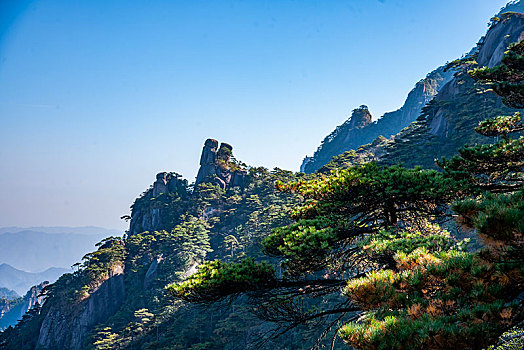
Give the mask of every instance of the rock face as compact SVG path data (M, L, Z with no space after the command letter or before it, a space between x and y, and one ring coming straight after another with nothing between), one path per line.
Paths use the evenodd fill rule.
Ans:
M397 133L419 117L422 109L454 75L450 72L444 72L444 67L440 67L427 75L424 79L418 82L408 95L407 99L402 107L396 111L385 114L375 122L371 122L371 116L367 107L363 105L354 110L350 118L336 129L324 139L312 157L305 157L301 166L301 171L307 173L311 173L316 171L329 162L333 157L350 150L354 150L363 145L370 143L379 136L389 137Z
M386 150L378 150L374 160L384 160L385 164L403 163L408 166L417 165L428 167L434 167L434 159L455 154L458 149L467 143L484 142L472 131L479 121L494 116L512 112L492 93L475 96L474 81L465 74L454 75L449 71L445 72L444 67L440 67L418 83L409 94L403 107L395 112L387 113L377 121L359 129L352 128L351 118L326 137L312 157L305 157L300 170L307 173L315 172L334 157L351 150L357 150L360 146L369 144L380 135L391 138ZM524 14L509 12L524 10L524 6L520 1L509 3L493 21L488 33L479 41L479 46L470 53L480 66L492 67L500 64L506 48L511 44L524 39ZM424 119L418 126L408 126L420 117ZM403 158L402 154L413 154L408 158ZM421 116L424 107L428 108ZM425 135L420 140L418 135Z
M46 314L41 326L36 349L62 349L79 350L83 348L83 343L86 337L96 324L106 321L111 316L119 309L125 298L125 290L123 270L123 266L120 265L115 267L107 280L102 283L88 298L82 301L77 305L67 307L53 308Z
M187 180L182 179L180 175L174 172L161 172L156 175L156 179L152 186L138 198L132 206L131 219L128 235L134 235L141 232L168 229L173 228L172 215L177 208L166 206L166 202L172 204L173 200L165 201L166 197L179 197L183 199L190 195L190 191ZM229 144L219 142L213 139L206 139L200 159L200 166L194 186L207 182L215 184L224 189L235 187L244 187L248 171L243 170L233 159L232 154L233 147Z
M22 317L26 312L38 304L42 305L44 297L40 294L43 288L50 284L46 281L38 285L31 287L24 297L12 300L0 299L0 331L10 326L14 326Z
M510 16L504 15L502 19L491 27L486 36L481 40L476 57L479 67L487 66L492 67L501 64L502 59L505 51L510 44L524 39L524 14L511 14ZM427 121L430 126L429 133L440 137L444 139L454 133L455 124L450 111L444 107L445 104L462 97L467 88L463 82L464 77L456 77L443 87L440 93L435 97L435 101L440 103L443 107L434 108L428 116ZM489 108L503 108L502 104L499 100L495 105L489 106Z
M434 160L455 155L460 148L467 144L488 143L493 140L478 134L473 131L480 121L500 115L512 115L515 111L504 105L499 97L492 92L486 92L464 71L457 71L453 78L444 86L440 90L433 100L427 104L418 120L389 140L384 148L375 154L375 160L387 165L401 163L409 167L418 165L429 168L436 166ZM485 37L481 39L477 48L471 52L470 58L475 59L480 67L486 66L492 67L500 64L505 50L511 44L524 39L524 13L507 13L500 16L500 20L493 22Z
M187 196L188 184L187 180L181 178L181 175L173 172L161 172L156 175L156 180L153 184L140 198L136 200L132 207L130 227L128 233L130 235L142 232L163 229L165 225L164 221L168 214L166 211L170 209L164 207L160 201L152 201L152 199L158 198L160 199L163 195L167 195L183 197Z
M479 67L493 67L500 64L507 48L511 44L524 39L524 14L513 14L510 16L503 15L504 18L490 28L488 32L479 44L479 48L476 57ZM458 76L453 78L450 82L443 87L439 94L435 97L435 101L443 107L437 107L432 109L428 115L427 122L430 126L429 133L433 135L438 136L445 142L455 131L456 124L454 116L451 111L446 108L445 105L455 100L463 98L463 95L467 92L468 84L463 84L467 78ZM486 106L487 109L504 108L499 99L494 105ZM488 116L481 116L481 121Z
M501 63L504 53L509 45L524 39L521 26L524 16L523 14L507 14L502 16L501 20L497 24L493 25L488 34L480 44L481 46L477 57L477 61L480 66L492 67Z
M163 254L159 254L161 255L156 256L150 264L148 269L144 277L143 285L144 289L149 289L153 283L157 276L157 271L159 266L163 261L164 259Z
M349 124L349 127L353 129L362 128L372 123L372 116L367 106L365 105L361 105L360 107L352 111L352 113Z
M202 152L200 160L200 167L196 179L196 184L201 183L206 179L216 174L217 152L219 144L217 140L211 139L206 139Z
M195 185L205 182L215 183L224 189L238 186L242 187L244 185L247 172L241 169L235 169L233 170L230 162L233 147L226 143L219 144L217 140L211 139L206 139L202 152L200 162L200 166L196 180Z

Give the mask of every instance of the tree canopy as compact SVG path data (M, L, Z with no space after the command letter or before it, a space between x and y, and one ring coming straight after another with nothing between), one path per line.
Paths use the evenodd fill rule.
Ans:
M338 317L329 325L338 329L339 336L352 347L368 349L431 349L482 348L523 319L523 309L518 298L524 287L523 240L523 171L524 165L523 139L508 136L523 130L520 113L482 121L475 130L484 136L503 138L494 144L469 146L460 150L458 156L440 161L443 172L397 166L386 167L371 163L332 172L330 176L277 184L279 191L299 194L303 201L289 214L294 223L274 229L263 241L264 252L279 261L275 268L264 262L249 260L227 263L216 261L202 265L197 272L185 281L167 287L176 297L195 302L206 303L246 293L257 302L265 317L295 325L333 314L352 315L346 318ZM481 83L488 83L509 107L524 108L524 97L522 87L524 42L511 46L500 67L475 69L468 73ZM458 214L458 224L468 229L474 229L483 241L483 247L477 251L467 248L467 242L457 239L443 227L457 228L445 222L451 214ZM310 297L323 300L341 291L347 299L331 303L322 302L326 309L318 309L318 304L305 302L299 307L300 300Z

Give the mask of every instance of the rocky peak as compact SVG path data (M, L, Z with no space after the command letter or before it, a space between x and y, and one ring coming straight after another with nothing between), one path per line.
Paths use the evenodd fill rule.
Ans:
M501 10L497 16L499 16L505 13L512 12L517 12L521 13L524 12L524 3L520 0L512 0L507 3Z
M393 136L418 118L422 109L453 77L453 73L449 70L445 72L444 67L439 67L417 83L408 95L403 106L398 110L386 113L375 122L373 122L367 106L363 105L354 110L350 118L336 128L333 132L326 136L312 157L306 157L301 166L301 171L307 173L315 172L324 165L330 162L332 158L350 150L357 150L360 146L368 144L381 135L387 137Z
M200 166L211 165L216 163L218 146L219 144L217 140L213 139L207 139L204 144L200 160Z
M353 110L351 116L349 120L349 127L352 129L358 128L362 128L372 123L372 116L367 106L365 105L361 105L360 107Z
M219 148L219 142L214 139L207 139L204 144L200 160L200 165L195 184L196 185L206 182L215 183L224 189L237 186L243 186L247 175L247 172L234 164L231 160L233 147L227 143L221 143Z
M217 153L217 158L226 162L230 160L230 158L232 155L232 151L233 147L229 144L225 143L222 143Z
M152 195L156 197L163 193L178 193L184 190L187 185L187 180L182 179L180 175L176 173L172 172L161 172L156 175L156 180L153 184Z
M133 235L144 231L155 230L164 228L163 218L167 215L166 208L161 204L162 199L165 195L183 197L187 196L188 181L184 179L178 174L174 172L161 172L156 175L156 179L152 186L137 199L131 208L131 220L128 234ZM159 201L152 200L157 198Z
M165 202L167 197L172 198L177 197L184 198L192 193L188 188L188 182L175 172L161 172L156 175L156 179L152 186L137 199L131 208L130 225L127 235L134 235L141 232L168 229L172 226L169 220L172 208L166 207ZM218 140L206 139L200 159L200 166L196 180L195 185L206 182L215 184L224 189L235 187L244 187L247 175L247 171L241 168L232 155L233 148L230 144L224 143L219 144Z

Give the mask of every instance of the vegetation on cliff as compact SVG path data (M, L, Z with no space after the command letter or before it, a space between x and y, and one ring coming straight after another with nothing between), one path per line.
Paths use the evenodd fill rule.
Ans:
M305 201L291 212L293 224L273 230L263 243L266 254L281 258L284 271L280 279L268 266L247 261L225 264L217 262L203 266L189 280L169 287L172 294L180 298L204 303L237 294L242 290L263 305L273 318L288 321L291 326L330 314L341 314L333 323L342 339L354 347L368 349L452 349L460 347L479 349L496 340L502 333L523 320L523 306L518 296L524 291L523 192L523 163L522 137L513 140L507 134L522 131L520 114L490 119L479 124L477 131L483 135L503 137L502 141L489 145L480 145L463 148L459 156L439 162L445 173L419 169L406 169L397 166L380 167L373 163L334 172L330 177L278 185L281 190L301 193ZM522 55L520 42L509 49L501 66L472 70L469 74L476 79L490 82L496 93L514 107L524 102L519 96L522 86ZM452 210L459 214L461 225L475 229L485 246L477 251L464 251L465 242L457 242L437 225L450 213L448 205L452 203ZM320 296L338 292L343 284L342 294L349 299L335 308L330 304L303 310L297 302L307 296ZM355 315L346 321L342 317L347 313Z
M232 147L227 145L217 150L218 140L207 139L201 160L200 181L190 186L175 173L158 173L156 183L133 203L130 230L124 238L111 237L99 243L97 251L86 255L75 273L65 275L44 290L46 303L31 310L17 325L0 334L0 349L62 348L83 349L248 349L256 346L268 349L303 349L326 346L336 348L348 345L365 349L434 349L479 348L496 343L499 336L523 321L522 293L524 289L523 219L524 213L523 171L522 126L520 113L500 104L500 98L485 89L491 87L514 107L521 105L523 43L511 47L500 67L457 71L453 98L436 100L427 105L419 121L393 140L380 139L373 147L386 149L381 155L381 163L371 162L361 149L336 159L321 172L313 175L251 167L232 161ZM459 237L463 230L474 231L484 245L478 250ZM432 154L450 156L466 142L474 144L439 162L442 171L433 170ZM122 283L116 304L112 299L111 283L118 278ZM358 112L363 118L353 126L359 128L370 121L363 106ZM512 333L499 341L522 342L514 328ZM422 138L420 130L431 131L435 138ZM441 118L443 112L455 117L447 121ZM448 123L453 123L453 134L447 135ZM427 168L409 166L421 161ZM444 134L449 141L438 147ZM491 86L475 84L475 78Z

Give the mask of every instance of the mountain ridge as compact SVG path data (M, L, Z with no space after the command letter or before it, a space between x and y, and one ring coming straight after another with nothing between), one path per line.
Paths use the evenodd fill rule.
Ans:
M78 261L88 252L93 249L94 245L102 239L112 234L108 232L101 231L97 233L88 234L72 233L49 233L38 231L25 230L16 232L5 232L0 235L0 263L6 263L15 267L15 268L29 272L40 272L48 268L53 267L69 268L73 264ZM52 232L56 230L49 230Z
M360 146L371 142L380 136L389 137L396 134L406 127L418 117L423 108L438 92L444 85L452 79L453 73L445 70L443 65L428 74L422 79L416 83L414 88L409 93L402 107L392 112L387 112L376 121L359 128L355 128L351 122L352 116L323 139L321 144L311 157L306 156L301 164L300 171L307 173L311 173L319 169L330 161L333 157Z
M92 348L95 342L107 346L117 344L121 348L190 349L250 349L250 344L269 332L271 323L263 321L256 321L245 311L248 305L243 299L231 301L225 309L203 308L169 299L164 288L167 282L179 281L191 274L199 263L219 258L228 263L242 256L260 258L260 237L273 229L290 223L289 216L298 200L290 193L276 191L274 183L308 180L308 176L276 169L272 171L262 168L248 168L242 186L230 186L224 179L229 179L235 164L221 163L212 155L212 162L200 162L210 169L206 180L195 186L189 186L174 173L159 173L153 186L134 202L131 216L130 231L124 240L116 238L102 242L97 251L86 255L82 268L71 274L65 274L49 289L48 298L38 313L31 315L26 321L0 336L0 344L4 341L8 349L19 349L18 340L37 349L64 348L78 349ZM391 141L381 138L372 146L386 148L396 143L411 146L405 155L427 161L432 154L423 154L418 141L409 140L409 131L425 136L445 137L449 134L460 136L465 129L472 127L483 114L467 119L467 114L458 114L463 120L447 120L445 112L449 98L460 98L466 104L478 104L478 97L466 77L459 73L439 91L441 99L427 105L420 120ZM304 327L280 337L279 343L267 341L265 349L303 348L312 343L311 329ZM512 30L508 39L503 29L493 40L503 40L505 45L520 31L524 31L524 22L514 16L505 23L495 25L491 30L496 30L501 24ZM485 103L499 112L497 99L489 95ZM449 149L434 147L435 154ZM416 129L425 122L424 129ZM312 305L304 304L305 311ZM277 266L276 260L267 260ZM485 40L491 40L489 32Z
M6 263L2 263L0 266L0 286L14 291L20 295L25 295L28 290L33 286L41 283L47 281L51 283L53 282L64 273L71 271L64 268L51 267L39 273L31 273L20 270Z

